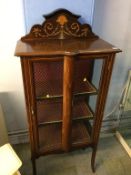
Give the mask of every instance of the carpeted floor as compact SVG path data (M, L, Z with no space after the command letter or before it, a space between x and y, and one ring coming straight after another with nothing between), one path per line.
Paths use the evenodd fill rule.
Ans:
M37 160L37 175L131 175L131 160L121 146L115 137L116 136L110 135L105 136L107 137L101 137L96 158L96 173L92 173L90 165L91 151L90 147L89 149L75 151L67 154L51 155L42 157ZM32 168L30 159L30 155L29 144L21 144L17 145L13 145L17 153L23 162L22 168L20 170L21 174L24 175L32 175Z

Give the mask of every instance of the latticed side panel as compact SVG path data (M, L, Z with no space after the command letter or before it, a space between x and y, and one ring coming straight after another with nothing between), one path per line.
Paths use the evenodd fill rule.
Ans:
M34 80L35 94L36 98L39 97L43 97L48 98L52 96L59 95L61 94L62 96L63 82L63 63L61 62L34 62L33 64Z
M40 137L39 144L39 149L40 153L48 153L59 150L62 150L62 125L61 123L57 123L55 124L49 124L45 126L40 126L39 129L39 139ZM72 141L71 146L72 144L72 148L83 147L90 145L91 141L90 136L88 132L84 123L84 122L80 121L82 122L74 122L72 126L72 130L71 135Z
M61 122L59 121L62 121L62 99L57 99L53 100L55 99L51 100L53 99L49 100L51 99L47 100L39 101L37 103L37 112L38 124L40 125L48 123L52 123L57 121Z

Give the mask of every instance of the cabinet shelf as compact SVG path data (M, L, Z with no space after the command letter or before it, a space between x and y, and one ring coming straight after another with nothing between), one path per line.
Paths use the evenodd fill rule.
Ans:
M57 123L62 122L62 100L55 100L55 102L53 101L47 100L45 101L38 101L37 104L37 116L38 124L40 125L52 123ZM93 113L90 109L89 107L84 100L74 100L73 116L73 120L91 119L94 117Z
M56 124L51 124L43 126L41 126L38 128L39 134L39 152L42 154L44 154L55 151L60 150L62 151L62 123L58 123ZM84 123L84 122L80 121L82 122L73 122L72 127L71 142L72 140L72 148L82 147L87 146L89 145L91 141L90 140L90 136L86 127Z
M86 80L84 82L84 78L83 80L79 80L75 81L74 86L74 95L77 95L75 96L80 95L93 94L97 94L97 90L95 86L90 82Z
M59 83L59 80L54 80L56 81L52 80L54 81L49 81L45 83L44 82L44 86L42 83L38 83L36 89L37 89L36 92L36 99L39 100L50 99L55 98L59 98L63 97L62 92L62 84ZM97 90L93 84L92 84L88 81L79 80L74 83L74 95L76 96L81 95L92 94L96 94L97 92ZM44 88L44 93L43 91Z

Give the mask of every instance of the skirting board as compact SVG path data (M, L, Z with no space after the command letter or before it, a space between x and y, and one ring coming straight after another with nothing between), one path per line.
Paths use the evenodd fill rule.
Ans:
M23 130L21 130L9 132L8 134L10 143L15 144L25 143L29 143L29 133L27 129ZM103 120L101 131L101 133L106 133L104 134L113 133L115 132L117 127L118 127L118 123L116 119L105 119L107 120ZM123 119L126 120L126 117Z
M4 115L1 104L0 105L0 146L1 146L8 142L8 137L6 125L4 118Z
M29 134L28 130L18 130L20 131L10 132L8 134L9 138L9 142L12 144L28 143L29 143ZM109 134L107 133L112 133L113 132L114 134L114 130L115 128L114 127L106 128L108 127L102 127L101 132L102 133Z
M17 131L9 133L8 134L10 143L13 144L28 143L29 143L29 135L28 130L19 130L21 131Z
M117 130L116 133L117 134L115 134L117 138L121 144L128 154L131 159L131 149L126 142L122 136Z

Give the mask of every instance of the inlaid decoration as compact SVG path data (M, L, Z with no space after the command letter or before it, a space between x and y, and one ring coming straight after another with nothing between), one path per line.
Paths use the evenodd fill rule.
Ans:
M88 24L82 24L78 21L80 17L79 15L76 15L72 13L67 10L63 9L60 9L48 15L44 15L45 19L45 20L42 25L38 24L35 25L31 28L30 33L25 36L21 38L21 40L26 42L27 41L37 40L50 39L59 39L78 38L97 38L97 36L93 33L90 25Z

